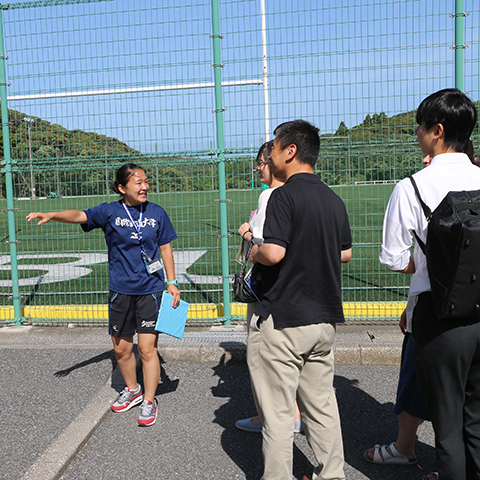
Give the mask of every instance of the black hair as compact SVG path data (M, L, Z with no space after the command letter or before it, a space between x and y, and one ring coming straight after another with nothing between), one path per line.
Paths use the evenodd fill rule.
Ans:
M308 122L304 120L295 120L278 125L274 132L275 136L275 140L280 142L280 145L283 150L292 144L296 144L297 150L296 157L300 163L306 163L314 166L318 158L320 146L319 129Z
M139 169L143 170L143 168L136 164L128 163L119 168L116 173L116 179L111 185L111 189L116 193L122 195L118 188L119 185L125 186L128 182L130 178L134 173L135 171Z
M465 152L471 161L474 162L474 149L473 142L470 140L468 140L467 144L467 148Z
M260 148L257 155L256 159L257 165L265 161L270 164L270 162L269 158L273 147L273 140L269 141L264 143Z
M444 140L445 146L453 148L457 152L466 152L469 138L475 126L477 119L477 111L473 102L462 92L454 87L448 89L444 89L432 94L423 100L419 106L416 115L416 120L419 125L423 125L428 130L438 124L442 124L444 129Z

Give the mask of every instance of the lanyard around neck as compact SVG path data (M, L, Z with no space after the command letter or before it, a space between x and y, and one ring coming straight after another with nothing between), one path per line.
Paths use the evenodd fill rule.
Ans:
M141 250L142 257L146 267L148 274L152 273L157 270L151 270L153 267L151 258L149 257L145 247L143 244L143 241L141 232L143 215L143 204L140 204L140 214L138 222L138 226L134 221L125 203L123 201L122 204L136 231L137 232Z
M143 215L143 204L140 204L140 214L138 222L138 227L137 225L133 219L125 203L123 201L122 203L123 207L125 210L133 225L133 226L138 234L139 242L140 240L140 245L142 245L142 239L141 230Z

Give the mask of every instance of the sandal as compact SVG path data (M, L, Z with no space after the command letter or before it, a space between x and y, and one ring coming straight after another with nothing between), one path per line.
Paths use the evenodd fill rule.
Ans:
M369 457L368 453L370 449L366 450L363 455L365 460L371 463L380 464L400 465L411 464L415 464L417 461L416 457L410 459L406 456L400 453L395 447L395 442L393 442L389 445L380 445L378 444L374 446L374 454L373 459ZM391 453L386 449L389 448Z

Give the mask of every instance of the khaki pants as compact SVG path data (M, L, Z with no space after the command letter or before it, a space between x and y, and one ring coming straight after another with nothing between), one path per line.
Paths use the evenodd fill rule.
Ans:
M343 445L337 403L333 387L334 365L332 346L336 329L331 324L319 324L274 330L271 315L266 319L253 315L249 328L247 358L256 406L264 424L263 437L264 474L261 480L291 480L293 467L292 462L292 455L294 428L294 403L296 398L300 409L307 439L319 464L314 472L313 480L345 479L343 468L344 464Z

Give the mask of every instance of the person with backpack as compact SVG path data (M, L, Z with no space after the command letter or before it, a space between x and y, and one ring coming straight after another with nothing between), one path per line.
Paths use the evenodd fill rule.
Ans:
M477 249L468 247L479 235L475 228L480 211L480 202L476 202L480 187L480 169L472 163L466 153L469 139L478 118L475 104L459 90L451 88L438 91L422 101L416 115L418 126L415 132L423 154L433 156L429 167L416 173L398 183L391 195L385 214L380 262L393 271L412 275L409 295L413 298L412 328L415 342L415 365L420 391L434 427L438 478L443 479L480 479L480 305L480 299L466 294L461 300L450 295L460 284L475 284L477 275L480 281L480 256ZM466 232L468 238L457 248L444 250L443 254L435 256L435 252L442 246L442 239L432 227L442 227L444 238L458 231ZM467 221L454 219L436 223L439 211L448 203L457 212L463 211L472 217ZM440 269L446 277L455 278L454 284L439 292L436 275ZM449 265L468 265L467 269L448 272ZM422 202L432 212L428 220ZM415 238L415 245L412 257L410 251ZM458 203L457 198L467 199Z
M396 440L388 444L377 444L365 451L363 457L367 462L384 465L413 465L417 463L415 452L415 447L417 430L422 420L430 420L427 410L422 400L418 385L414 362L414 344L411 326L411 319L415 298L409 296L407 306L401 314L399 326L405 337L402 346L401 360L396 399L393 412L398 415L398 434ZM429 166L433 157L427 154L422 161L424 167Z

